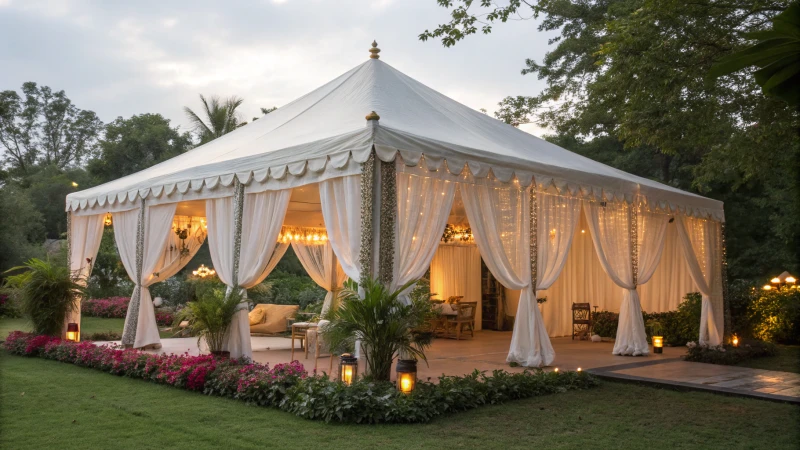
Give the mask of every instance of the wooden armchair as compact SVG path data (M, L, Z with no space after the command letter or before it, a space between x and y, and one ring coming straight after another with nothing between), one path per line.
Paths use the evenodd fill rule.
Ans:
M471 337L474 337L474 326L477 307L477 302L460 302L451 306L455 314L446 316L445 325L445 330L448 334L452 328L454 328L455 338L459 341L461 336L464 326L468 326Z
M577 335L579 339L588 339L592 327L590 303L572 303L572 339L574 340Z

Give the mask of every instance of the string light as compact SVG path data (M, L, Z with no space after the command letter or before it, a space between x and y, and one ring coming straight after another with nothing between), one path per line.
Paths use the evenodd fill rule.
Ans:
M323 228L288 227L284 227L278 237L278 242L282 242L287 243L292 241L299 242L309 245L323 245L328 240L327 231Z

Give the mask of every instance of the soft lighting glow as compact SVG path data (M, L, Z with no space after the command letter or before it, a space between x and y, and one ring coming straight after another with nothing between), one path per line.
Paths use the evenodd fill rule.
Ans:
M399 359L396 366L397 380L397 389L404 394L409 394L414 390L417 376L417 360Z
M780 278L776 277L770 280L770 282L774 284L778 284L781 283L781 282Z
M738 337L734 335L731 342L734 347L738 347L739 341Z
M768 285L764 285L762 289L768 291L772 289L772 286Z
M107 213L107 214L104 219L104 225L107 226L111 226L112 224L112 217L110 213Z
M358 359L347 353L343 353L340 358L340 362L339 379L345 384L349 386L357 379Z
M558 367L557 369L556 367L554 370L555 373L558 373L559 371Z
M585 229L582 229L581 232L583 234L585 234Z
M663 353L663 336L653 336L652 339L653 349L654 353L659 354Z
M77 342L79 339L79 327L77 323L68 323L67 327L66 338L68 341Z
M327 232L324 228L284 227L278 237L278 242L282 242L286 243L294 241L303 243L305 245L323 245L327 240Z
M210 269L201 264L201 265L198 269L193 271L192 274L201 278L205 278L210 276L214 276L216 273L214 269Z
M578 367L577 370L577 372L581 372L582 371L581 367Z
M73 187L78 187L79 185L78 183L73 181L71 184Z
M788 276L787 278L786 276L785 282L788 283L792 284L796 283L796 279L794 277L790 276Z

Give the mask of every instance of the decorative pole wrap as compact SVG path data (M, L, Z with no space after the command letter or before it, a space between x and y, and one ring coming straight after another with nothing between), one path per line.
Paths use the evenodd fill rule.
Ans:
M128 307L121 344L127 347L132 347L135 342L141 296L141 285L145 231L146 211L145 198L141 199L136 238L135 283L134 291Z
M67 248L66 256L67 260L67 268L71 271L72 237L72 231L71 227L72 219L72 214L69 210L66 215L67 225L66 223L67 229L67 244L66 242Z
M244 185L239 181L237 177L234 177L234 218L234 235L233 258L233 267L231 284L233 288L238 287L239 265L239 261L241 249L243 209L244 199Z
M359 262L361 273L361 279L358 283L363 284L367 277L371 275L372 271L373 249L373 187L375 180L375 174L374 170L375 162L375 154L373 150L365 163L361 164L362 171L360 188L361 192L361 240L359 256Z
M726 226L725 222L721 222L720 225L721 261L721 271L722 289L724 318L724 325L723 336L726 336L730 334L732 329L728 287L728 277L727 272L728 268L727 255L727 249Z
M380 180L381 196L380 200L379 249L379 267L378 277L381 283L386 286L390 286L393 281L393 271L395 252L395 232L397 212L396 169L394 162L386 162L380 161Z
M635 200L630 206L629 213L629 220L630 228L629 226L630 240L630 250L632 277L632 282L635 289L638 284L638 205Z
M531 285L535 297L538 281L538 211L537 213L538 203L536 185L536 181L533 179L529 192L529 243L530 259Z

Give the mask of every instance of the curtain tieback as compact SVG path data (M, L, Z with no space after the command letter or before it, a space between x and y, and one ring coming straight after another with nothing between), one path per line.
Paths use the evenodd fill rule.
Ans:
M246 302L239 302L236 307L236 311L249 310L249 304Z

